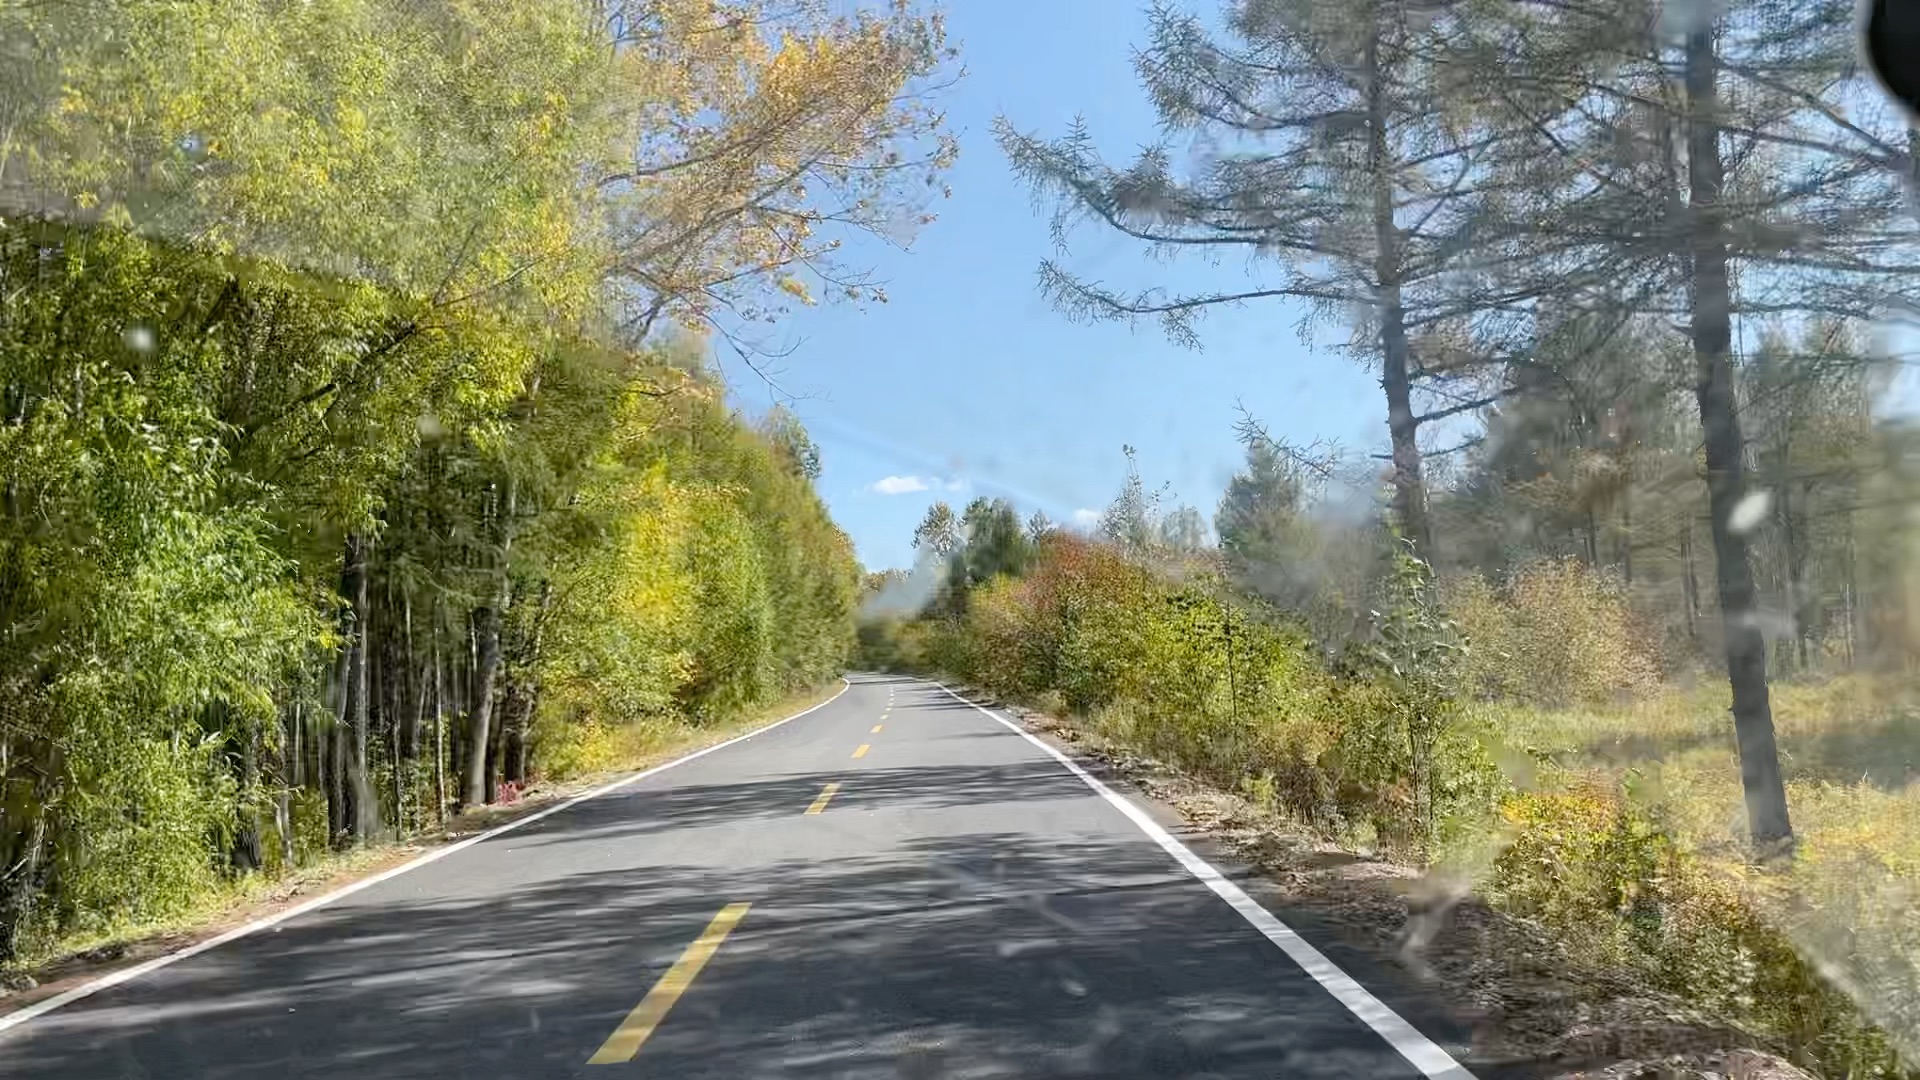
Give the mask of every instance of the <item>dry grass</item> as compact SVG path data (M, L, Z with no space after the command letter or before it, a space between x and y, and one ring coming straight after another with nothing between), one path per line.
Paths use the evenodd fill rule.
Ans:
M1684 848L1737 887L1761 918L1888 1033L1907 1061L1920 1060L1920 690L1910 680L1860 675L1813 683L1776 685L1773 697L1776 725L1798 844L1792 864L1765 875L1744 867L1745 816L1725 685L1705 682L1610 707L1548 711L1508 705L1481 706L1478 719L1504 743L1509 767L1524 787L1551 787L1571 775L1612 777Z
M1808 1080L1810 1075L1769 1051L1766 1035L1736 1028L1653 986L1633 970L1596 963L1571 951L1567 935L1531 920L1513 918L1482 901L1450 867L1429 869L1353 850L1295 819L1253 791L1226 791L1164 760L1142 755L1126 715L1073 716L1051 701L1052 709L1013 709L1027 726L1178 811L1189 826L1224 845L1236 857L1260 869L1290 912L1310 912L1317 930L1382 959L1390 959L1420 985L1446 1000L1454 1018L1469 1034L1471 1067L1565 1080Z

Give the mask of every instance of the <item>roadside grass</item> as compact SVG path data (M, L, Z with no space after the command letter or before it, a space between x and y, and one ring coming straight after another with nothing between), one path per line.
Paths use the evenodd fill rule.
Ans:
M1772 700L1799 845L1791 859L1751 865L1725 678L1661 679L1670 667L1620 581L1564 560L1532 565L1498 583L1467 579L1434 585L1423 563L1404 557L1382 581L1366 639L1316 645L1294 616L1077 538L1055 537L1021 578L1000 578L967 592L964 609L879 619L861 628L862 659L871 666L952 673L1003 699L1026 703L1295 823L1352 853L1391 860L1457 899L1470 892L1496 914L1531 927L1565 965L1606 984L1676 1000L1828 1079L1920 1075L1920 907L1913 898L1920 861L1920 688L1891 675L1776 682ZM1584 1019L1560 1027L1560 1038L1575 1039Z
M1773 688L1778 733L1799 844L1789 863L1759 869L1746 860L1745 817L1725 684L1672 686L1610 705L1553 709L1511 702L1470 704L1456 726L1461 740L1482 746L1507 779L1503 790L1475 790L1454 800L1433 847L1422 851L1355 815L1336 820L1304 814L1281 755L1261 747L1301 742L1301 717L1266 716L1250 722L1255 737L1184 739L1182 721L1127 700L1078 714L1055 692L1010 696L1118 748L1165 761L1337 841L1343 849L1426 866L1434 882L1456 882L1493 908L1541 929L1568 961L1603 982L1609 978L1685 1001L1829 1080L1920 1075L1904 1063L1920 1059L1920 784L1911 780L1920 752L1920 689L1895 679L1857 675L1816 683L1782 683ZM1331 700L1306 702L1311 721L1345 724L1356 714L1328 712Z
M1920 1060L1920 771L1920 690L1909 680L1863 674L1773 687L1776 727L1798 843L1791 861L1759 870L1745 862L1745 814L1725 683L1667 688L1651 696L1610 706L1550 710L1511 704L1475 705L1472 723L1500 745L1519 792L1505 805L1497 857L1471 871L1496 904L1552 926L1580 952L1641 968L1695 1001L1793 1046L1800 1061L1830 1077L1895 1075L1894 1049L1907 1061Z
M1494 909L1541 929L1568 961L1596 978L1672 995L1829 1080L1919 1075L1904 1063L1920 1059L1920 786L1906 779L1920 745L1916 688L1891 679L1854 676L1815 684L1779 684L1773 690L1780 742L1799 843L1790 864L1757 869L1746 858L1744 807L1724 685L1677 686L1611 706L1550 709L1511 703L1473 704L1458 726L1498 761L1511 786L1488 805L1477 798L1459 800L1441 833L1447 839L1423 853L1354 818L1336 829L1301 817L1271 772L1250 758L1228 769L1168 735L1165 718L1124 702L1076 715L1055 692L1028 696L1021 703L1071 723L1105 744L1168 761L1189 773L1232 788L1253 805L1333 837L1344 849L1419 864L1438 882L1456 882Z
M726 740L828 700L841 688L838 682L789 696L714 723L696 723L683 718L653 718L629 724L589 724L568 728L571 742L542 748L553 766L529 783L513 803L486 805L450 815L444 825L346 850L311 853L297 868L225 878L188 898L163 916L108 922L50 940L40 940L0 971L0 1013L55 993L74 981L175 951L307 897L334 889L401 863L428 848L455 841L523 816L618 778ZM261 845L270 852L278 848L278 838L270 833ZM303 831L302 812L296 811L296 831Z

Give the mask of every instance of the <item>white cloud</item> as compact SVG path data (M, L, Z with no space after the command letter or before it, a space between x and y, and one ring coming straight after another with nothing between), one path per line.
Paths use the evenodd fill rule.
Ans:
M1084 528L1090 528L1097 524L1100 518L1100 511L1087 508L1077 508L1072 513L1072 520L1075 525Z
M929 491L962 492L969 490L972 484L967 478L958 476L943 478L939 476L889 475L868 486L868 490L890 496Z
M870 490L888 496L898 495L929 490L929 485L926 480L914 475L890 475L870 485Z

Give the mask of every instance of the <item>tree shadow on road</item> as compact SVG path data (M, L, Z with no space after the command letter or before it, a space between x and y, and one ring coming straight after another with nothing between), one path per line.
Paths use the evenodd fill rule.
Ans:
M1199 884L1179 874L1156 849L1127 839L1055 841L1024 833L931 838L858 859L781 859L731 872L686 865L581 873L474 899L341 904L195 958L47 1017L5 1051L23 1075L235 1078L640 1075L666 1077L1387 1077L1412 1075L1404 1062ZM752 902L751 912L632 1064L589 1068L583 1063L724 903Z

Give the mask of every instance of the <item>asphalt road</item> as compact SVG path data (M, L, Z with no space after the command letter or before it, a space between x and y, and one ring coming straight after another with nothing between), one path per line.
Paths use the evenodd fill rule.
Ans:
M992 1077L1404 1078L1421 1075L1404 1055L1332 993L1120 809L1039 747L928 682L858 676L839 698L808 715L389 879L323 907L72 1003L0 1035L0 1076L285 1080L297 1077L847 1077L921 1080Z

